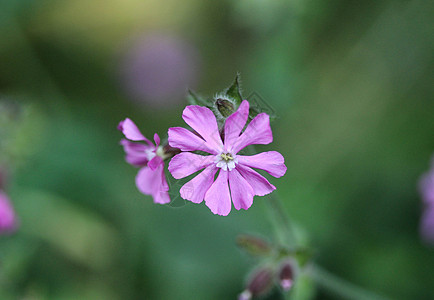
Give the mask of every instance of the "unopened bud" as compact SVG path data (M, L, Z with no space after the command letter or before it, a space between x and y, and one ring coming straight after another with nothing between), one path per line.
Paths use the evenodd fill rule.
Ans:
M181 153L181 150L177 148L172 147L168 144L166 144L163 148L164 153L165 153L169 158L175 156L177 154Z
M263 295L269 291L273 284L273 280L274 274L273 269L266 267L260 269L253 273L248 282L246 290L239 296L239 300L246 300L259 296Z
M269 254L272 250L272 248L269 244L269 243L262 239L261 238L249 235L241 235L237 237L237 245L251 255L256 256L265 255Z
M235 112L235 108L233 103L228 100L220 98L219 97L216 101L216 104L217 108L222 115L222 116L226 118L228 117Z
M288 261L285 261L282 265L280 270L279 273L279 278L280 284L283 290L287 291L290 290L293 284L294 279L294 275L292 263Z

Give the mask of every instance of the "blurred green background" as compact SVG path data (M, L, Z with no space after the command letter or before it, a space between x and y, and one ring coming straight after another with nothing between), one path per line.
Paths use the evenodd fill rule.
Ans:
M245 276L254 264L235 247L235 237L241 233L259 233L274 240L263 198L257 197L249 211L232 211L228 217L215 216L203 205L186 204L178 198L172 206L154 205L150 197L139 194L134 183L136 169L126 163L119 141L122 136L116 129L118 122L128 116L135 121L148 138L156 132L163 137L170 126L183 125L181 114L185 102L184 89L189 85L204 95L211 96L230 84L237 71L241 72L244 96L256 91L279 115L273 125L274 143L268 148L278 150L285 156L288 172L283 178L272 180L292 219L302 229L304 237L316 250L316 261L339 276L394 299L434 299L434 250L421 242L418 231L421 203L417 188L419 176L428 169L430 157L434 150L433 53L433 6L430 1L372 0L290 0L183 1L129 0L1 0L0 5L0 98L9 103L18 103L21 111L7 129L9 147L5 156L11 172L7 189L22 225L14 236L0 237L0 299L235 299L243 289ZM310 299L337 299L323 290L313 290ZM276 291L268 299L281 299Z

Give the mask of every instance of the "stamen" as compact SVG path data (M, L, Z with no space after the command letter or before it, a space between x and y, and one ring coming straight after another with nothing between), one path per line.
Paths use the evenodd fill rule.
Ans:
M234 159L230 153L222 153L221 156L223 160L227 162L232 160Z

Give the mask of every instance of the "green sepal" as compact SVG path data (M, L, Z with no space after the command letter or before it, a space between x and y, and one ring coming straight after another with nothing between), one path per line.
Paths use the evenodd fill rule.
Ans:
M226 89L223 93L227 95L229 97L235 100L236 107L237 105L238 107L241 103L243 99L241 94L240 83L240 74L237 74L231 86Z
M279 249L278 247L278 259L286 258L287 257L291 257L295 259L300 267L304 267L305 265L311 261L314 255L314 251L310 248L306 247L301 247L294 249L288 249L284 247L280 247Z

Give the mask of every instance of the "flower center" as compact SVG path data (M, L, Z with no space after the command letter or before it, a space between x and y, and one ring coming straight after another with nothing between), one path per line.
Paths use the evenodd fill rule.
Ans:
M233 159L232 154L228 153L222 153L221 156L222 160L224 160L226 162L232 161L234 158Z
M225 171L230 171L235 168L236 164L238 161L235 156L230 153L221 153L221 154L216 156L216 161L215 159L216 165L217 167L221 168Z

